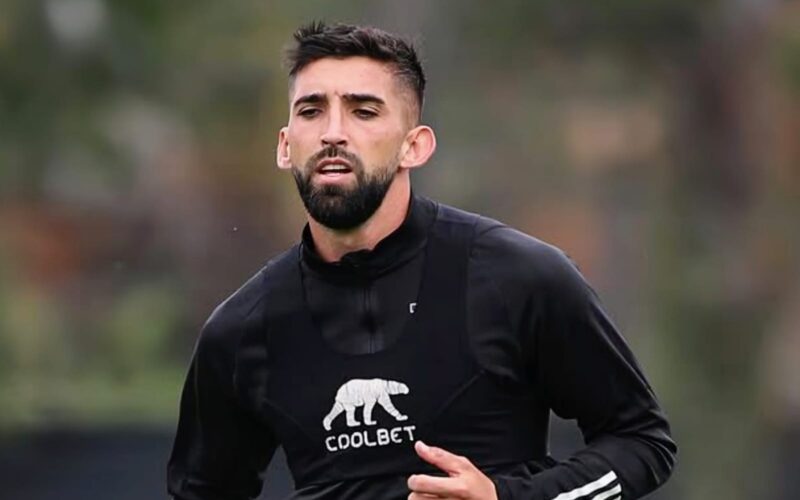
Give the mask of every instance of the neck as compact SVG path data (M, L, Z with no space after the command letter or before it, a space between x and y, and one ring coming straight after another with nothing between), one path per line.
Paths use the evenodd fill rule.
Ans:
M308 216L309 227L315 246L318 255L326 262L338 262L345 254L360 250L372 250L381 241L401 226L407 214L410 198L410 181L408 173L400 171L394 180L380 206L370 218L358 227L346 230L335 230L322 225Z

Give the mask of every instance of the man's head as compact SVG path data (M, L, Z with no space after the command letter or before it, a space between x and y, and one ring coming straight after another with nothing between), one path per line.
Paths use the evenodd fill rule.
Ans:
M424 164L436 148L432 129L419 123L424 96L425 76L413 47L401 38L374 28L345 25L327 26L321 23L313 23L295 32L295 45L288 50L290 113L289 124L280 131L277 158L279 167L292 170L302 199L311 217L322 225L339 230L354 229L370 218L392 191L407 189L409 169Z
M289 48L286 53L286 63L289 68L290 94L292 90L298 73L311 63L324 58L344 59L350 57L363 57L386 64L397 80L398 85L408 92L410 110L416 125L421 118L426 80L423 69L415 49L411 43L400 37L375 28L343 24L327 25L321 22L314 22L297 30L294 34L295 45Z

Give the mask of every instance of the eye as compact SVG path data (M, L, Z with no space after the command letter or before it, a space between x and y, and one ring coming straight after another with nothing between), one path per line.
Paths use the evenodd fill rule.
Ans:
M354 114L360 118L365 119L370 119L375 117L378 116L378 113L372 110L364 108L359 108L354 110Z
M312 118L316 116L321 112L318 108L304 108L296 113L300 116L306 118Z

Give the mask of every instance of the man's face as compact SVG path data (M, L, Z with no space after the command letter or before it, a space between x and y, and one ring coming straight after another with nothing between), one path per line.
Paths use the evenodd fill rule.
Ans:
M404 151L404 141L411 126L415 110L412 95L392 73L389 65L363 57L350 57L345 59L326 58L315 61L297 73L290 94L290 117L288 126L281 130L279 150L279 165L291 168L306 209L317 222L334 229L351 229L365 222L380 205L398 170L399 160Z

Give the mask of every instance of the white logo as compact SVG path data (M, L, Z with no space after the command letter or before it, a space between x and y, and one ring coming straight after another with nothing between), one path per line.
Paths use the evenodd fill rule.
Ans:
M409 313L414 315L417 304L416 302L412 302L410 303L409 304Z
M328 414L324 418L322 423L325 430L331 431L334 420L341 414L345 413L347 427L352 428L362 425L356 418L356 409L363 407L363 425L372 426L377 424L372 414L376 404L380 406L398 422L407 421L408 417L400 412L392 403L391 396L410 394L407 385L397 381L374 378L375 379L352 379L343 384L337 391L333 406ZM413 442L415 425L390 428L378 428L372 432L365 430L342 434L337 436L328 436L325 441L327 449L332 452L349 448L383 446L393 443L402 443L407 434L409 442Z
M398 421L405 421L408 417L400 413L392 403L390 396L410 393L408 388L405 384L395 381L387 380L377 379L352 379L341 386L337 391L333 407L323 420L323 425L326 430L331 430L333 420L343 412L346 412L347 427L355 427L360 425L355 416L356 408L363 406L363 420L365 425L374 425L377 423L372 420L372 412L376 403L377 403Z

